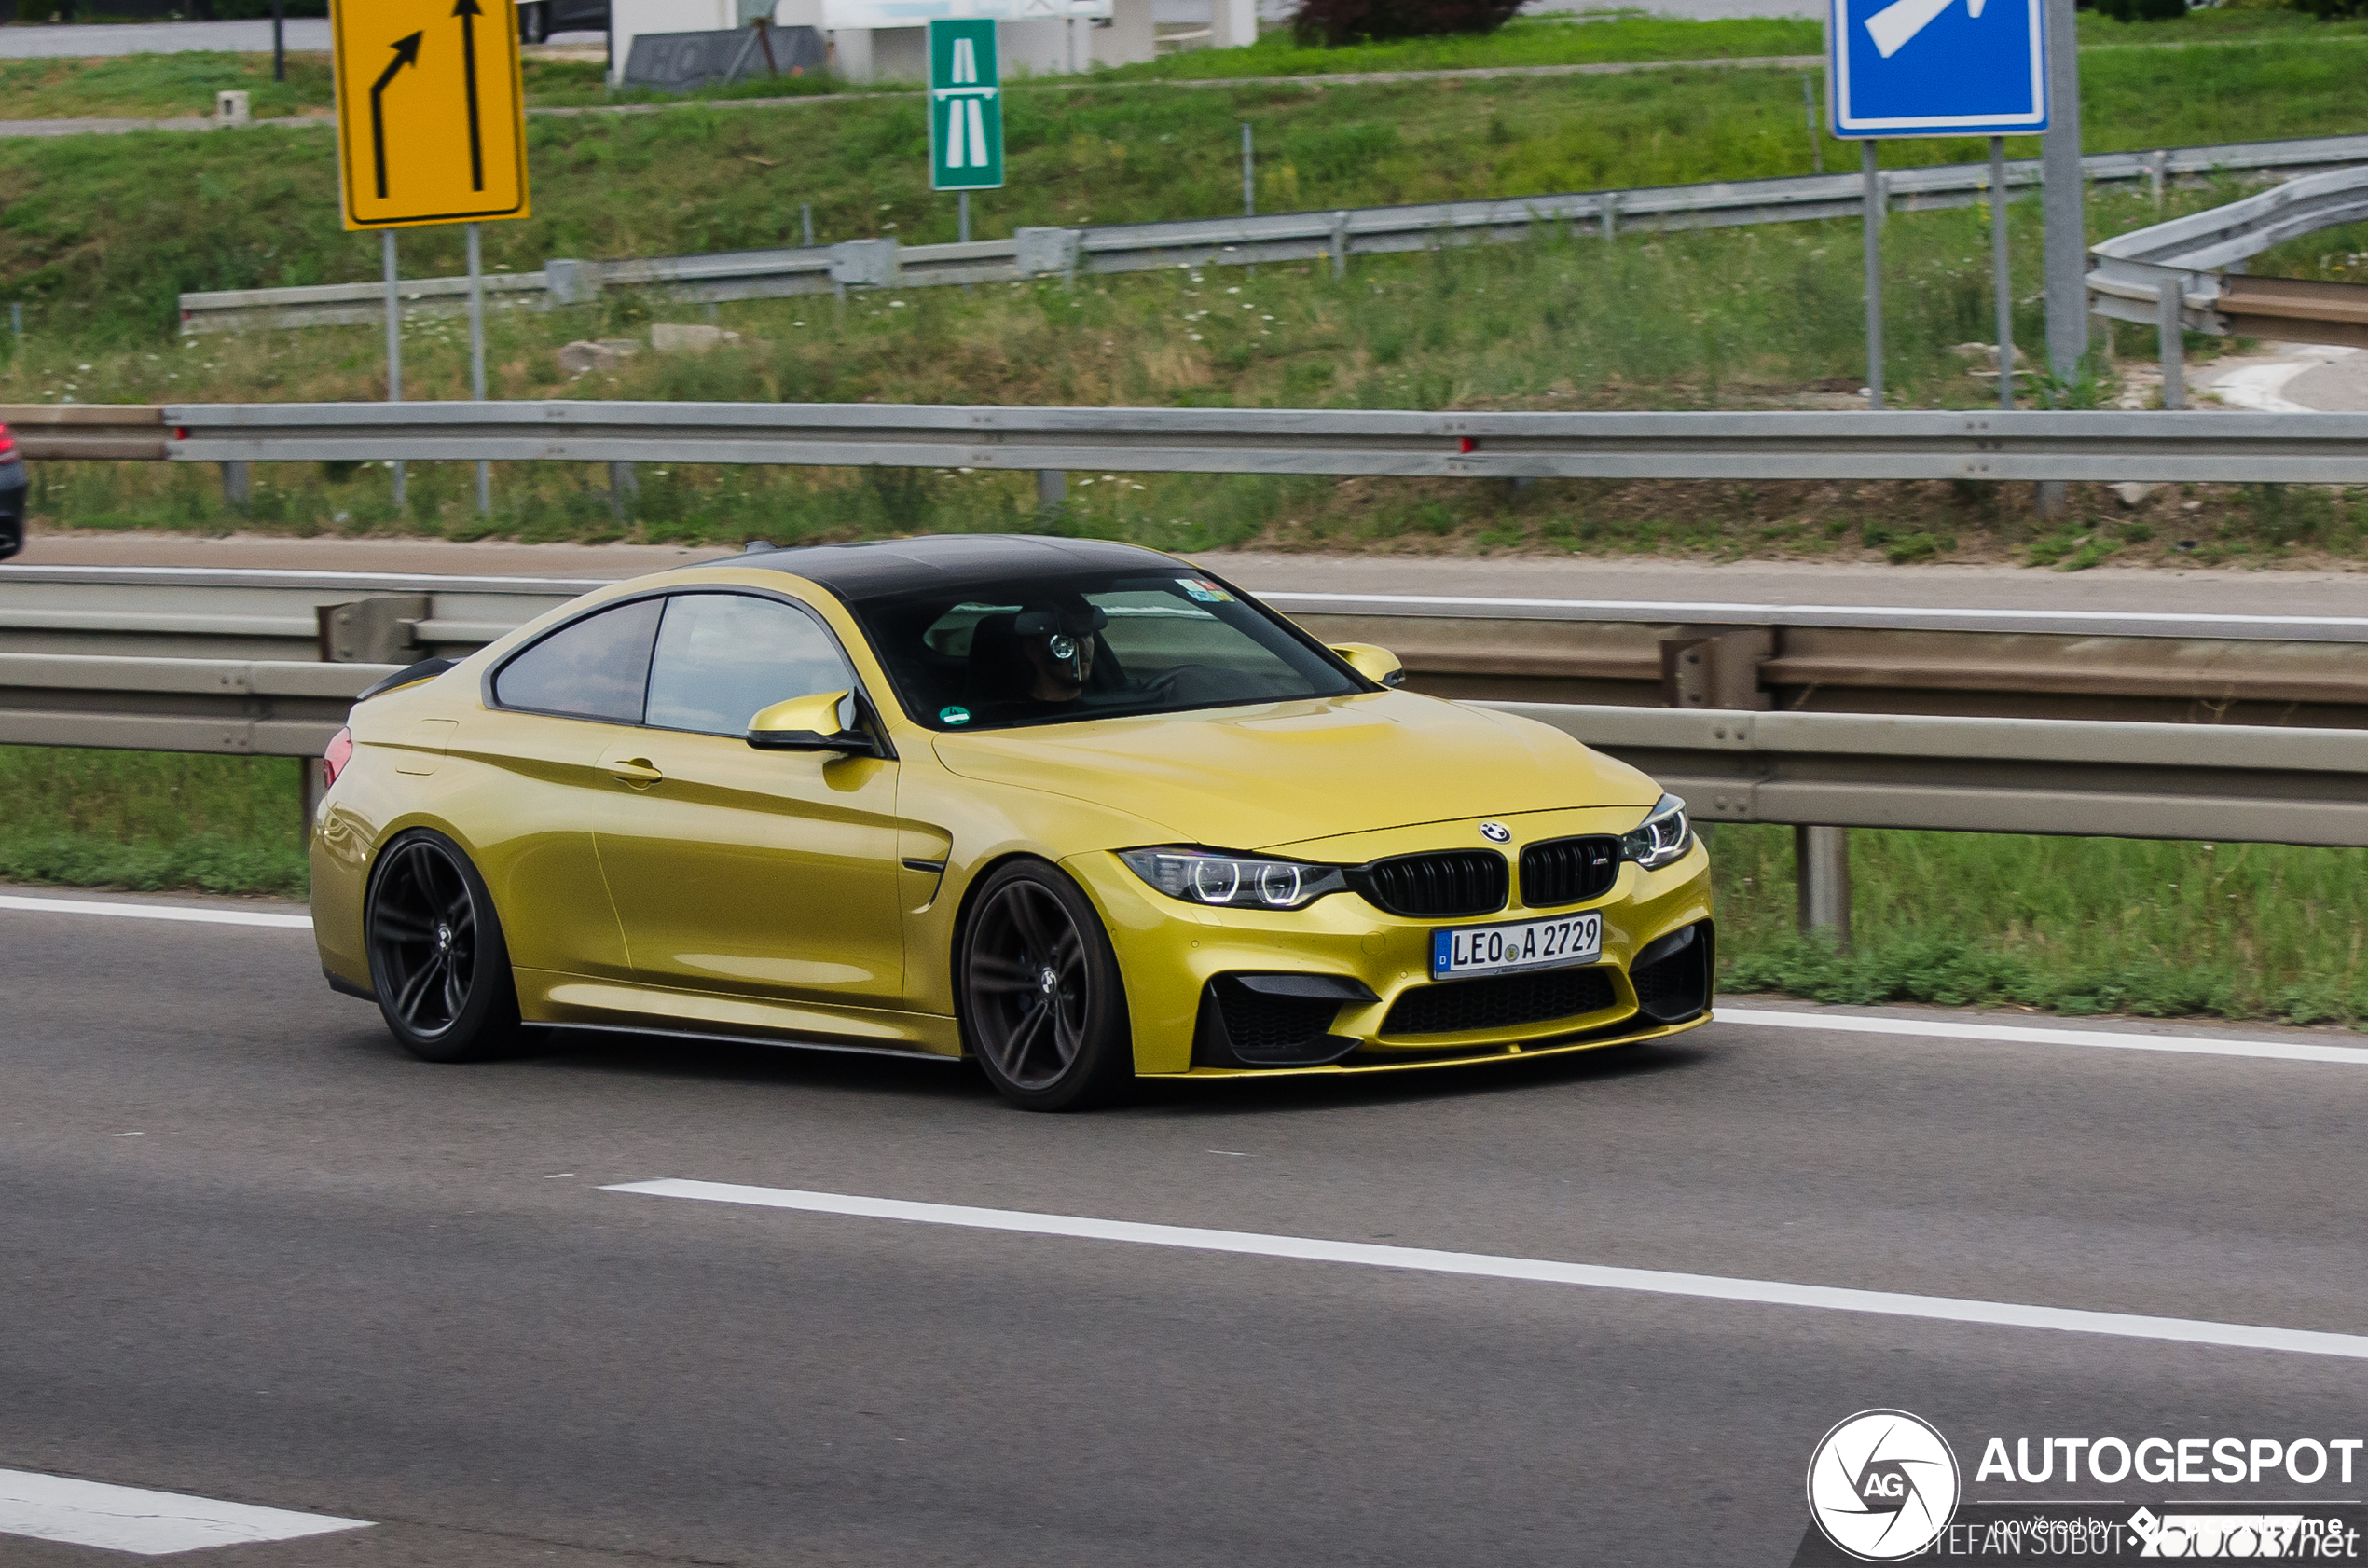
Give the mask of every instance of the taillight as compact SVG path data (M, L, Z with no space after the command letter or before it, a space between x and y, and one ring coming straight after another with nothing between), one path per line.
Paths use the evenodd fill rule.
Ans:
M350 728L341 728L327 745L323 757L324 786L334 784L351 759L353 746Z
M16 444L13 436L5 423L0 423L0 461L13 457Z

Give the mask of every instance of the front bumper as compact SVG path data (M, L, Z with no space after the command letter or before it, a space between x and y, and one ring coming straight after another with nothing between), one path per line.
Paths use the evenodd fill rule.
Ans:
M1676 862L1650 873L1624 863L1609 893L1577 904L1535 911L1514 901L1496 913L1450 920L1391 915L1355 893L1335 894L1296 912L1214 909L1173 900L1144 885L1113 853L1081 855L1066 863L1101 910L1123 973L1138 1076L1226 1076L1394 1070L1559 1053L1668 1036L1707 1021L1714 949L1708 856L1699 843ZM1432 982L1428 957L1433 929L1570 914L1594 910L1604 915L1602 953L1595 964L1489 980ZM1568 811L1521 827L1521 840L1506 848L1516 860L1524 842L1633 826L1633 808L1621 812ZM1686 964L1700 965L1700 997L1685 991ZM1436 829L1417 846L1437 847Z

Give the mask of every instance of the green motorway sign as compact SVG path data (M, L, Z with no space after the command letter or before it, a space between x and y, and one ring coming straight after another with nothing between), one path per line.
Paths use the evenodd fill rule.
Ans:
M1004 183L1004 153L995 21L984 20L931 20L928 25L929 65L929 104L932 189L941 190L999 188Z

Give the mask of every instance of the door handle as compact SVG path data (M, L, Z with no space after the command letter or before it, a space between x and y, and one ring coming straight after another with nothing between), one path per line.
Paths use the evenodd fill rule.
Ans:
M633 758L609 762L604 765L611 777L620 782L637 788L645 788L663 780L665 775L645 758Z

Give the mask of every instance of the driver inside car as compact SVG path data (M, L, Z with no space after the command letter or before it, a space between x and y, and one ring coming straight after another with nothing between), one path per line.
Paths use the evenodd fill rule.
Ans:
M1034 604L1012 615L988 617L975 631L970 656L971 691L980 696L1060 705L1077 702L1092 680L1098 634L1108 624L1108 614L1080 599L1069 604Z

